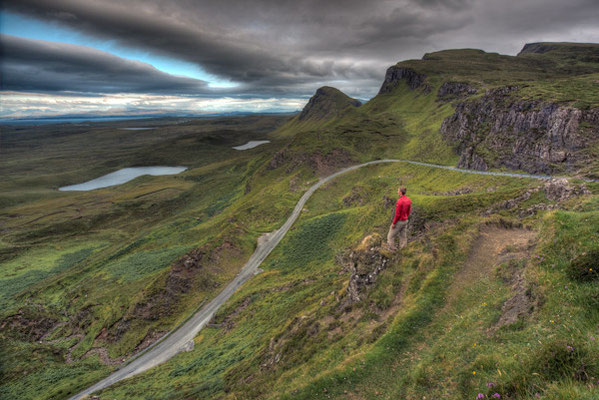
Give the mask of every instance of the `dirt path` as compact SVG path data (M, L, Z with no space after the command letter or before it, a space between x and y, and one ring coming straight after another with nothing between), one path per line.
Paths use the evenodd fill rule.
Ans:
M474 242L467 260L464 265L456 274L448 292L446 307L449 307L464 288L471 283L475 282L492 273L497 265L505 260L503 258L524 258L525 254L530 242L536 238L537 234L535 231L521 228L507 228L494 225L490 225L482 228L480 232L480 236Z

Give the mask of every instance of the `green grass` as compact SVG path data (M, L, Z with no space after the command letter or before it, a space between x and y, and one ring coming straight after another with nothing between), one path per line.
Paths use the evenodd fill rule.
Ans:
M597 93L599 86L599 75L598 73L558 79L535 81L525 84L523 88L517 94L525 99L548 101L559 103L568 103L577 108L584 110L599 107L599 96Z
M484 182L474 176L413 166L389 165L365 168L342 177L317 192L308 203L301 219L266 262L263 273L244 286L215 318L215 323L224 323L222 328L207 328L196 339L196 349L145 375L107 390L105 395L112 398L135 398L140 388L152 383L150 387L156 398L166 397L181 398L192 396L218 397L228 392L230 397L265 398L277 395L268 391L276 387L276 393L288 392L359 354L368 354L368 362L374 365L392 357L384 342L403 347L384 336L390 321L375 322L376 330L371 321L379 320L378 314L368 317L372 305L386 309L402 281L411 279L421 272L410 266L431 250L425 242L416 244L408 258L393 266L379 279L379 285L364 303L356 306L363 315L352 328L346 327L347 321L325 325L322 321L334 316L341 317L334 296L343 294L348 272L342 273L335 259L369 232L385 233L389 214L376 199L381 199L400 177L408 186L417 212L435 214L440 203L423 201L420 193L432 190L450 190L468 185L476 188L479 197L495 196L495 201L526 183L520 180L501 178ZM455 236L467 244L472 236L473 220L460 214L446 214L446 218L467 218L463 223L438 233L433 242L437 257L414 293L404 324L393 328L395 338L401 338L401 343L409 343L412 336L419 336L416 326L427 326L444 300L442 288L455 270L457 261L464 259L467 246L456 241ZM367 206L345 207L341 199L358 186L369 200ZM283 356L277 365L264 369L260 367L271 355L269 349L274 340ZM343 374L340 383L340 393L358 381ZM232 329L224 327L229 314L236 314ZM487 194L486 187L503 186L503 192ZM471 209L480 210L486 206L486 201L472 203ZM443 202L460 204L463 196L455 196ZM344 334L337 336L327 334L338 326ZM319 386L305 398L322 391ZM320 331L315 332L316 323L321 325ZM245 308L241 306L245 301L250 302Z
M423 297L415 306L401 313L396 325L377 343L376 349L352 363L348 367L325 375L288 398L315 398L325 393L332 398L349 398L348 393L356 393L368 399L377 395L383 398L419 398L423 395L434 398L475 398L478 392L490 396L497 392L504 398L536 398L537 393L548 398L594 398L596 389L595 380L599 374L594 326L599 321L590 286L578 285L567 278L568 252L565 248L572 241L582 241L581 246L597 246L585 240L588 234L593 237L598 226L594 220L598 214L581 216L571 213L549 215L542 227L546 239L539 250L546 258L539 262L531 262L527 269L538 291L545 295L542 309L533 320L489 335L488 330L496 321L506 294L504 284L493 279L473 282L452 307L443 314L434 314L441 304L448 276L439 281L429 280L428 285L437 282L442 286L433 287L426 297L427 285L420 289ZM590 222L587 233L574 227L575 220ZM561 225L564 218L570 220L571 226ZM553 234L546 234L556 228L556 224L562 226ZM489 382L495 385L491 388L486 387Z
M35 349L33 361L37 363L44 363L51 367L39 372L31 372L32 367L27 368L8 362L3 356L3 372L4 376L19 380L19 386L12 386L4 385L0 386L0 397L8 399L15 398L47 399L54 398L65 398L74 394L73 383L78 382L79 384L90 385L107 373L108 368L100 364L98 360L88 359L74 366L67 366L61 363L53 350L49 349ZM13 347L13 351L17 351L20 356L31 357L31 349ZM17 377L17 371L22 375Z
M479 393L501 392L504 398L534 398L532 387L551 398L565 398L573 392L592 399L588 380L574 381L569 375L584 362L590 375L597 375L594 364L596 350L589 338L598 317L574 306L582 293L589 294L589 286L580 293L567 277L567 262L557 276L546 278L546 266L554 260L538 263L534 257L526 263L527 277L546 302L533 318L502 329L489 337L488 330L499 318L502 304L510 295L509 288L499 275L468 283L446 311L446 292L455 272L465 260L478 226L484 219L474 215L490 203L511 197L528 183L519 179L495 178L482 180L475 176L414 166L389 165L365 168L342 177L315 193L295 227L266 261L265 272L246 284L217 315L214 322L223 326L205 329L196 339L196 348L143 375L108 389L101 395L110 398L137 398L141 389L150 390L156 398L216 397L231 398L347 398L351 392L370 398L419 398L423 397L473 398ZM423 215L437 215L442 223L424 238L410 244L403 258L388 267L366 299L349 311L341 311L335 298L343 294L348 276L334 260L371 232L385 233L389 216L379 201L398 180L408 185L417 212ZM571 227L553 234L554 221L579 213L547 213L545 220L530 219L545 239L538 251L547 256L546 248L554 249L556 255L563 251L562 246L553 247L559 240L594 238L597 222L589 215L570 221ZM391 321L380 317L404 283L408 287L404 304ZM365 206L346 207L342 200L357 187L368 200ZM438 196L440 201L426 201L436 198L429 193L453 190L464 187L473 187L473 193L459 196ZM575 295L560 305L552 301L564 301L563 284ZM580 221L586 219L588 231L572 232ZM573 320L557 322L555 314L572 316ZM346 312L356 313L354 321L341 318ZM553 354L562 354L565 358L555 364ZM277 363L267 364L278 353L282 355ZM496 385L491 392L486 383L491 381ZM564 343L576 349L572 355ZM500 189L488 194L491 187ZM333 334L339 328L343 334Z
M109 127L87 128L48 126L22 132L20 128L7 128L6 143L10 149L1 166L11 179L4 182L5 194L1 217L3 221L1 291L3 306L2 319L10 318L24 302L32 309L23 315L31 322L46 314L60 324L52 334L53 343L28 343L17 328L2 329L4 363L6 370L25 370L24 379L14 375L1 386L6 393L20 392L20 398L44 398L34 384L50 379L72 391L106 375L111 368L103 366L97 357L86 358L68 367L64 361L69 349L60 346L70 335L83 333L83 340L68 340L72 355L76 360L93 347L105 347L113 358L129 355L148 333L169 330L215 293L234 276L253 249L258 232L250 233L229 221L232 214L222 215L243 196L245 182L256 167L255 159L281 145L273 143L247 152L238 152L229 147L253 138L260 138L287 118L273 117L249 117L225 121L209 119L172 128L167 125L141 136ZM190 281L193 292L177 291L163 314L146 319L134 314L135 305L149 301L163 289L173 262L192 248L201 247L212 253L225 241L234 245L235 253L226 250L217 252L219 259L207 261ZM142 177L124 185L89 192L69 193L53 191L53 187L90 178L117 168L137 163L136 159L149 163L186 165L192 168L180 176ZM95 339L103 329L113 332L124 317L131 320L129 327L115 343ZM59 158L68 164L55 163L42 174L36 170L36 163L48 164L46 159ZM53 354L51 362L31 362L27 354ZM125 135L130 140L127 152L113 149ZM18 161L25 149L31 154L32 165ZM105 146L114 152L109 156L91 150ZM67 396L48 391L48 398ZM162 142L149 156L146 150ZM4 351L18 347L24 349L18 353ZM90 138L97 141L97 147L88 145ZM89 375L89 365L99 372ZM61 368L71 369L71 373L63 375ZM20 178L21 171L28 171L27 178ZM33 145L45 141L45 148ZM72 173L69 183L62 179Z
M343 226L347 215L340 213L333 213L309 221L298 227L289 235L289 239L281 248L278 252L282 255L275 262L265 265L264 270L274 269L278 270L285 274L292 272L297 268L308 269L312 263L315 265L319 265L331 258L331 250L328 243Z
M105 266L105 271L113 278L127 282L138 280L161 270L168 266L179 257L191 249L188 247L172 246L166 249L161 249L145 251L139 251L119 259L110 263Z
M11 300L16 295L42 281L48 278L59 274L73 267L87 259L96 251L106 244L86 243L74 245L65 249L58 245L54 248L45 248L36 250L16 258L4 264L0 281L0 298L4 307L14 304Z

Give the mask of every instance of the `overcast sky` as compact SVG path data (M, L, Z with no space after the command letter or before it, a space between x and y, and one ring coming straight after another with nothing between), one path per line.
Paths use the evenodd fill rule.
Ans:
M2 90L0 117L30 117L71 113L123 114L150 113L196 113L226 111L293 111L301 108L318 87L328 85L337 87L353 97L369 99L378 91L387 67L405 59L421 57L427 52L452 48L479 48L486 51L514 55L528 42L545 41L599 42L599 6L596 0L377 0L245 0L3 0L0 17Z

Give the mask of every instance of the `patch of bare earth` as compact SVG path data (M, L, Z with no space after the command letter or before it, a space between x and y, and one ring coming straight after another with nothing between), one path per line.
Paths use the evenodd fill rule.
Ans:
M0 322L0 331L10 336L16 337L31 342L40 340L53 330L58 321L55 317L51 315L40 306L38 309L19 309L15 314L8 316L5 320Z
M446 305L441 312L447 311L466 287L494 273L501 264L499 273L506 284L510 286L512 294L509 299L504 302L500 319L487 333L492 334L500 327L512 324L531 314L538 305L538 301L524 276L524 262L530 257L537 238L537 233L532 230L494 225L487 225L482 228L471 249L468 259L460 271L458 271L448 292Z
M451 305L466 286L483 278L493 273L497 265L510 259L522 259L527 257L529 251L537 236L535 231L522 228L510 228L494 225L487 225L482 228L479 236L475 241L471 249L468 259L462 268L458 271L448 292L446 307Z
M511 287L512 296L502 305L502 313L499 320L490 331L491 334L503 326L510 325L527 316L533 313L541 301L536 292L536 286L526 281L524 274L524 270L522 260L530 258L533 245L529 245L501 255L499 262L502 265L498 272L503 281Z

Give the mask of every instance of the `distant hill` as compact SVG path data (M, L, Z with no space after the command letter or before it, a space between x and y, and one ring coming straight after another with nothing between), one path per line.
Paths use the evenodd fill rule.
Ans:
M518 55L520 56L527 54L543 54L551 52L554 55L558 55L567 59L578 58L582 61L599 62L599 47L597 44L589 43L573 43L563 42L559 43L541 42L529 43L525 45Z
M324 86L316 90L315 94L311 97L306 105L299 114L292 119L274 134L274 136L281 137L288 137L293 136L299 132L322 129L326 125L334 124L338 120L349 113L353 110L360 107L362 104L359 100L352 98L335 88L327 86Z
M311 98L298 117L298 121L315 120L323 120L338 116L348 108L361 106L361 102L344 94L344 93L337 89L332 87L325 86L318 89L315 94Z

